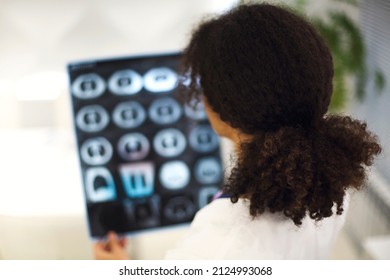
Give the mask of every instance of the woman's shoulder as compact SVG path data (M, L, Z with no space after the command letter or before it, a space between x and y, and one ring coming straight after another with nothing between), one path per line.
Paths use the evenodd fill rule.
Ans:
M220 199L216 199L209 204L200 210L199 210L194 219L192 225L202 224L211 222L215 225L219 225L224 224L231 226L248 225L259 223L283 223L289 221L282 214L276 213L265 213L255 218L250 215L249 211L250 201L246 199L239 199L236 203L232 203L229 198L224 198Z
M169 251L166 257L170 259L266 259L282 259L286 258L299 259L323 258L326 254L326 250L315 256L316 249L319 245L317 239L321 239L323 248L330 247L333 235L338 232L343 222L343 217L335 216L316 222L308 217L304 219L302 224L299 228L289 219L279 213L265 213L255 218L249 215L249 201L241 198L237 203L233 203L227 198L216 200L203 208L197 213L185 238L180 241L174 249Z
M241 247L248 254L247 246L249 248L251 243L257 238L254 234L265 230L265 228L272 229L272 223L277 223L277 216L272 218L267 216L267 214L262 215L261 219L257 218L254 220L249 214L249 206L248 202L244 200L240 200L236 203L232 203L227 197L222 199L217 199L198 211L185 237L180 241L174 249L170 250L166 256L167 259L221 259L226 258L226 252L236 248ZM232 255L238 256L237 252ZM258 226L262 225L263 229Z

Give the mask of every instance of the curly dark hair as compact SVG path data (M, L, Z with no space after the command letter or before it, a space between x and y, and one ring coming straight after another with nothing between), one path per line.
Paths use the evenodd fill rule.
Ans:
M239 5L223 15L203 21L193 33L190 41L183 54L183 72L190 76L190 84L186 86L186 94L189 99L205 96L208 104L224 122L244 133L252 136L250 141L242 143L238 160L224 186L224 191L230 194L232 202L237 202L240 196L250 199L249 213L254 217L268 211L281 212L299 226L307 213L312 219L319 220L331 216L333 205L337 206L337 214L342 214L344 195L348 188L361 189L366 178L366 166L373 164L373 158L381 152L377 137L366 129L366 124L350 117L326 114L332 94L333 67L331 54L323 39L311 24L287 8L266 4Z

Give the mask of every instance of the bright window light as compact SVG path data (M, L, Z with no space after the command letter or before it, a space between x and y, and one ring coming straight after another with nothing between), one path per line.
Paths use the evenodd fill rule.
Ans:
M59 72L50 71L46 72L42 72L30 75L19 80L15 82L15 91L17 99L21 101L48 101L57 99L60 95L63 92L67 89L68 79L66 74Z
M213 0L215 1L210 1L212 2L208 4L210 5L214 8L216 12L220 12L221 13L226 11L233 7L234 5L238 4L239 1L237 0Z
M12 82L8 80L0 80L0 96L2 95L6 95L12 92L13 91L12 86Z

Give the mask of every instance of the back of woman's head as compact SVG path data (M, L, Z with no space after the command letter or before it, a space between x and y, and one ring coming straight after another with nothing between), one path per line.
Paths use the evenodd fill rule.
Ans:
M366 125L349 117L326 115L332 93L333 68L331 55L324 41L310 23L286 9L267 4L238 6L226 14L203 22L195 31L189 44L184 52L184 66L191 76L191 83L188 88L188 97L193 98L204 94L208 104L219 116L221 120L245 134L252 136L250 141L242 143L240 157L224 187L232 196L232 202L243 196L250 199L250 214L255 216L265 211L282 212L298 225L306 214L317 220L331 216L333 204L337 205L337 213L341 215L345 190L350 187L359 188L363 185L366 174L365 166L371 165L375 155L379 154L381 149L375 137L366 130Z

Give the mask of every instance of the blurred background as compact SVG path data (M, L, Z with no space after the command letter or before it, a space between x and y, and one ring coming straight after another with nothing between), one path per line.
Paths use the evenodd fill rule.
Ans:
M73 61L97 58L106 58L182 50L185 45L193 28L206 14L223 12L241 1L233 0L76 0L0 0L0 248L0 259L92 259L91 242L88 235L83 194L72 121L66 64ZM383 153L372 169L365 191L353 194L345 228L338 238L331 259L390 259L390 129L390 2L386 0L341 0L337 1L321 0L291 0L276 2L294 6L312 20L329 43L335 58L335 97L332 103L332 111L349 114L366 121L370 127L379 137L384 149ZM168 248L172 247L185 231L185 227L133 237L130 249L134 257L142 259L161 259ZM230 148L229 143L223 141L222 152L228 166Z

